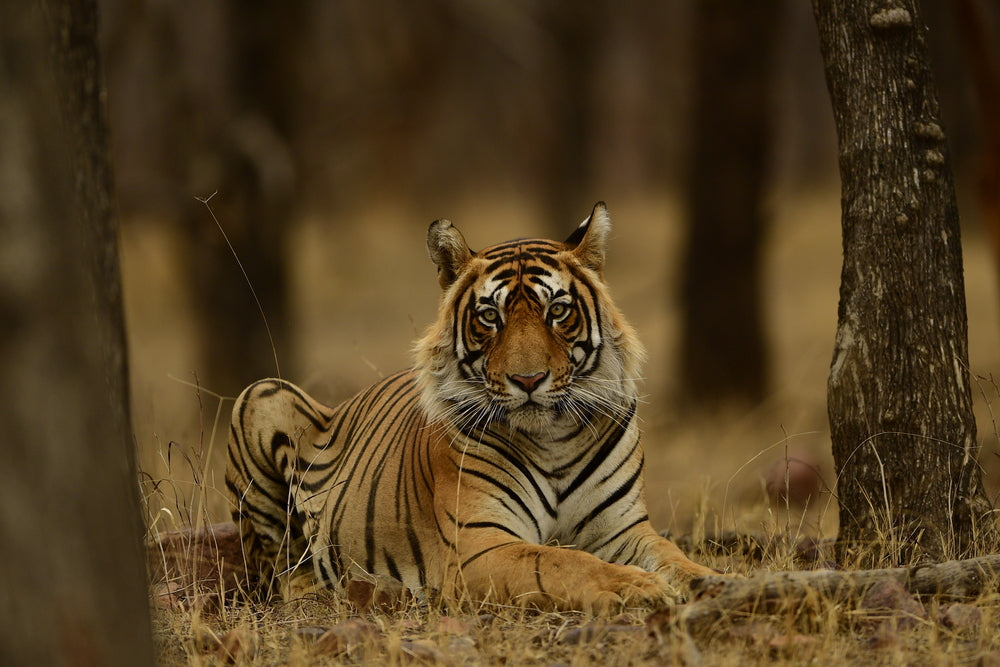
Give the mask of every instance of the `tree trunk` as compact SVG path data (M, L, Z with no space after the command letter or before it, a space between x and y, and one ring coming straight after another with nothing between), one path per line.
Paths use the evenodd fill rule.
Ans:
M982 226L989 233L995 264L1000 266L1000 67L1000 52L997 48L998 33L979 0L956 0L950 4L957 17L959 40L964 48L966 65L970 71L975 93L975 104L978 117L977 147L978 191Z
M696 3L696 43L693 117L692 162L687 185L689 228L682 288L683 326L681 346L682 396L696 404L712 406L727 400L755 404L765 395L767 364L760 291L760 257L766 217L763 204L769 154L774 47L777 43L783 3L779 0L748 2L737 0L706 0Z
M0 370L0 420L2 427L0 482L0 665L150 665L152 648L130 420L116 221L112 213L111 173L107 155L107 131L97 53L97 12L94 1L49 0L43 3L4 3L0 12L0 190Z
M549 12L544 15L550 25L555 54L552 88L555 109L558 119L554 126L553 140L548 147L542 201L547 235L560 240L567 235L566 229L581 217L580 209L589 210L586 201L591 195L593 179L592 148L594 129L594 99L595 62L603 55L600 34L606 23L607 3L594 0L584 3L564 1L548 4Z
M982 490L968 369L967 328L958 214L948 152L927 57L924 28L916 0L897 0L892 6L848 0L813 0L839 141L844 259L836 340L828 386L828 409L837 475L842 556L852 554L899 563L920 555L937 559L969 553L989 505Z
M201 379L214 392L234 396L253 380L288 372L279 363L291 354L288 240L298 216L298 163L293 144L295 103L301 97L297 43L308 20L307 4L301 0L276 4L253 0L223 2L226 33L218 36L227 46L229 69L220 68L222 110L201 120L204 132L188 145L194 155L208 145L210 154L202 156L216 168L194 179L209 191L192 192L182 212L182 222L188 229L183 257L187 274L191 277L196 315L199 320ZM193 197L207 196L218 190L210 205L227 236L221 234L207 209ZM178 122L169 129L183 140L192 130ZM241 272L246 271L252 290Z

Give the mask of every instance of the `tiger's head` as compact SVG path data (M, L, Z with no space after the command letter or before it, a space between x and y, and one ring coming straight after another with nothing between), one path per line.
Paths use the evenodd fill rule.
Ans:
M645 353L634 332L613 303L603 279L606 240L611 226L605 203L599 201L588 218L562 243L540 239L515 240L472 253L460 232L448 220L438 220L429 227L427 245L443 290L438 319L416 346L422 404L433 421L448 421L467 432L500 424L534 435L558 436L604 418L619 420L632 408L636 395L636 383Z

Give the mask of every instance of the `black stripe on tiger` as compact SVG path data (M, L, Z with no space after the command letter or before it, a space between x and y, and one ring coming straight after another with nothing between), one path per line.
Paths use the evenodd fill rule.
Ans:
M559 501L561 502L567 499L597 471L618 445L626 433L635 413L635 403L633 403L624 419L620 423L616 423L614 429L606 435L597 453L590 459L585 467L559 495Z
M635 490L635 486L642 472L642 468L637 468L631 476L611 493L604 496L600 503L594 506L592 510L573 527L571 533L579 533L583 528L606 510L613 506Z
M591 545L580 545L582 549L585 548L593 552L599 552L611 544L612 544L632 531L637 526L649 520L649 516L644 514L629 523L623 524L621 528L616 532L608 536L604 540ZM610 559L613 563L615 559Z

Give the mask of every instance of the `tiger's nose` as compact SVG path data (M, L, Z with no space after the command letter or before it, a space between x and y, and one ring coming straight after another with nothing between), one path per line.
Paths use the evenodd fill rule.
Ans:
M538 373L528 376L516 374L507 376L511 381L529 394L547 377L548 373L546 372L538 372Z

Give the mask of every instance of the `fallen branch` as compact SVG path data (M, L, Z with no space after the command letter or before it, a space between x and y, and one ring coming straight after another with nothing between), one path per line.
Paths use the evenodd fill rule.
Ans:
M850 571L819 570L813 571L763 572L746 579L720 576L705 577L692 582L693 601L674 610L678 623L693 635L705 634L738 618L757 613L775 613L799 608L805 604L824 600L847 604L859 599L873 585L888 581L900 583L910 594L927 596L936 595L951 599L973 598L987 591L997 592L1000 575L1000 554L911 567Z

